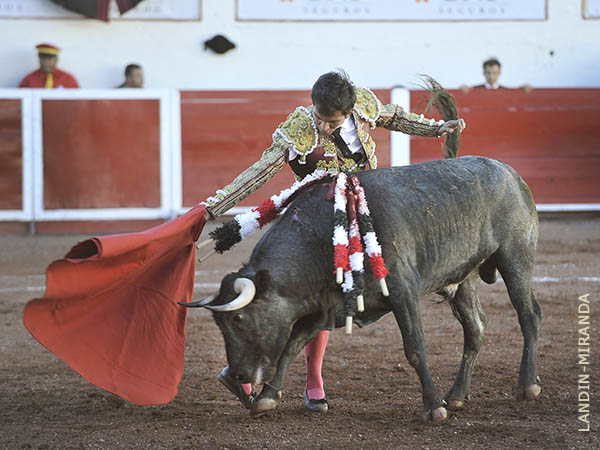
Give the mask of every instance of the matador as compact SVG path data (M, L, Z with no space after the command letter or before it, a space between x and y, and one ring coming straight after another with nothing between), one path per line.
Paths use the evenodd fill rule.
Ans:
M371 90L355 86L344 71L326 73L318 78L311 91L312 106L299 106L275 129L271 146L265 150L259 160L235 178L230 184L219 190L205 201L207 214L211 219L220 216L257 190L287 163L298 180L318 169L334 174L341 171L350 172L377 168L376 146L368 130L380 127L412 135L431 137L441 137L447 133L460 132L466 127L463 119L439 121L405 111L399 105L382 103ZM322 330L305 348L307 374L304 395L304 404L309 411L326 412L328 408L321 371L330 330ZM254 400L251 384L239 384L229 371L229 367L225 367L218 378L249 409Z

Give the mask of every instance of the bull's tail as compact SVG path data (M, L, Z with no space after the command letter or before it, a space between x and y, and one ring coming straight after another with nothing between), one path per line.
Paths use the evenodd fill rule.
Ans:
M430 97L427 103L426 111L431 114L432 106L436 108L441 115L444 121L457 120L459 116L454 96L443 88L435 79L427 75L422 75L425 82L425 89L429 92ZM461 134L457 132L446 134L445 144L445 148L442 146L443 153L446 159L453 158L457 156L460 146Z

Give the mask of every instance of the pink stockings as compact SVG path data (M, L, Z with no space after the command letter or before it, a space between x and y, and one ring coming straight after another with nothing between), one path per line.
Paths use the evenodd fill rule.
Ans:
M328 340L329 334L329 330L323 330L318 333L318 336L305 347L307 372L306 389L308 398L312 400L317 400L325 398L322 375L321 375L323 360Z
M305 347L307 375L306 384L306 389L309 400L317 400L325 398L322 375L321 374L323 360L328 340L329 334L329 330L323 330L318 333L318 336ZM242 384L242 387L249 396L252 391L251 384Z

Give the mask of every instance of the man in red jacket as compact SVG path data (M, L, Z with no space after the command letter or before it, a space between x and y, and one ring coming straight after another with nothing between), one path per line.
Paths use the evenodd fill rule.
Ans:
M19 85L20 88L79 88L78 82L72 75L56 68L58 58L59 48L50 44L44 43L36 46L38 52L40 67L41 68L29 74L23 79Z

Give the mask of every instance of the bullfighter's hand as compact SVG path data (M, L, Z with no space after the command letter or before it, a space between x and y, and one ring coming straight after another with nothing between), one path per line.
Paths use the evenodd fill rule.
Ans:
M456 129L460 132L466 128L466 122L461 118L455 120L451 120L446 122L440 127L438 131L439 137L444 137L448 133L453 133Z

